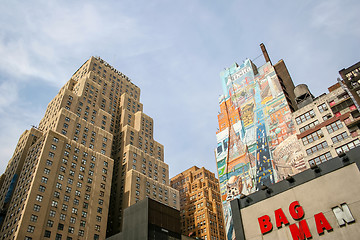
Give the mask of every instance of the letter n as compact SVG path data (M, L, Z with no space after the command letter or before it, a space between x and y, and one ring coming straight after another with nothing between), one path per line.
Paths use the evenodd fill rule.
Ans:
M355 220L352 215L348 206L346 203L342 203L344 204L341 204L341 207L335 206L337 207L332 208L332 210L338 222L339 226L343 226L347 223L351 223L356 221Z
M299 227L294 223L289 226L293 240L304 240L312 237L311 233L307 224L306 220L305 219L299 222Z

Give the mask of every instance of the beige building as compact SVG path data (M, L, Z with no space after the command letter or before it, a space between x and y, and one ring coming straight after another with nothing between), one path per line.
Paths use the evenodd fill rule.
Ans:
M110 233L120 231L122 209L145 197L146 186L151 185L151 197L162 201L175 208L179 208L178 191L169 187L168 167L164 162L163 146L153 140L153 123L151 118L142 113L142 105L139 101L141 91L125 76L100 58L90 57L74 74L49 104L45 114L38 127L28 130L20 137L19 142L4 174L2 187L0 193L0 202L2 210L1 239L105 239L108 222ZM108 221L109 204L111 208L109 223ZM111 184L113 192L110 205ZM142 167L142 163L146 163L146 168Z
M224 223L221 200L219 182L217 178L216 180L215 174L204 168L205 167L199 168L195 166L177 175L171 179L171 186L180 191L180 213L182 234L207 240L222 240L226 239L224 227Z
M360 119L359 113L353 102L345 90L338 83L329 88L329 93L313 98L306 85L300 85L295 88L295 92L301 99L300 107L292 116L294 121L298 139L299 139L302 145L302 150L304 157L304 162L297 162L294 160L294 165L300 168L305 164L309 166L321 163L335 157L339 154L360 145L360 141L358 137L360 132L357 126Z

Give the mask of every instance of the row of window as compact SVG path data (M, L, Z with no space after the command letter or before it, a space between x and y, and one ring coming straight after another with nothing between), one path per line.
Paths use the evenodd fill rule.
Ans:
M315 117L315 113L313 109L311 109L311 110L295 118L297 124L299 125L308 120L314 117ZM322 113L328 110L327 104L325 103L321 103L323 104L318 105L318 109L320 113Z
M306 145L323 137L324 136L321 129L317 130L317 131L310 134L302 138L302 141L304 145ZM342 121L338 120L337 121L330 124L326 126L326 128L329 134L330 134L338 130L343 127Z
M310 155L316 152L328 147L328 145L326 141L323 142L318 144L306 150L307 155Z

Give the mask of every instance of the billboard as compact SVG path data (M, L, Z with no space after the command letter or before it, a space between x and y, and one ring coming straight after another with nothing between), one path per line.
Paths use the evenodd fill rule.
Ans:
M243 195L247 195L261 189L262 185L270 185L286 178L288 174L294 174L304 170L297 167L306 165L297 163L303 162L303 157L292 120L290 109L276 73L270 61L258 68L248 59L240 66L235 64L221 72L220 76L223 89L223 96L219 99L220 111L218 116L219 128L217 135L217 146L215 150L218 173L224 210L226 233L228 239L234 239L231 215L230 201Z

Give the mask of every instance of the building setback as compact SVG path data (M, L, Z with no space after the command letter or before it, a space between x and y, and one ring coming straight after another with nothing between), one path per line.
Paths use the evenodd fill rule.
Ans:
M180 213L182 234L206 240L222 240L226 239L224 228L224 221L223 217L220 193L219 183L215 176L216 175L203 167L201 168L194 166L177 175L171 179L171 186L180 191Z
M145 197L149 196L174 208L179 208L178 191L169 187L168 166L164 162L163 146L153 140L153 120L142 112L142 105L139 101L140 97L140 89L131 82L129 78L98 57L90 57L73 75L49 104L43 118L38 126L24 132L4 173L0 197L2 223L0 235L2 239L105 239L105 235L111 235L120 231L122 222L122 210ZM144 193L151 188L151 195Z

